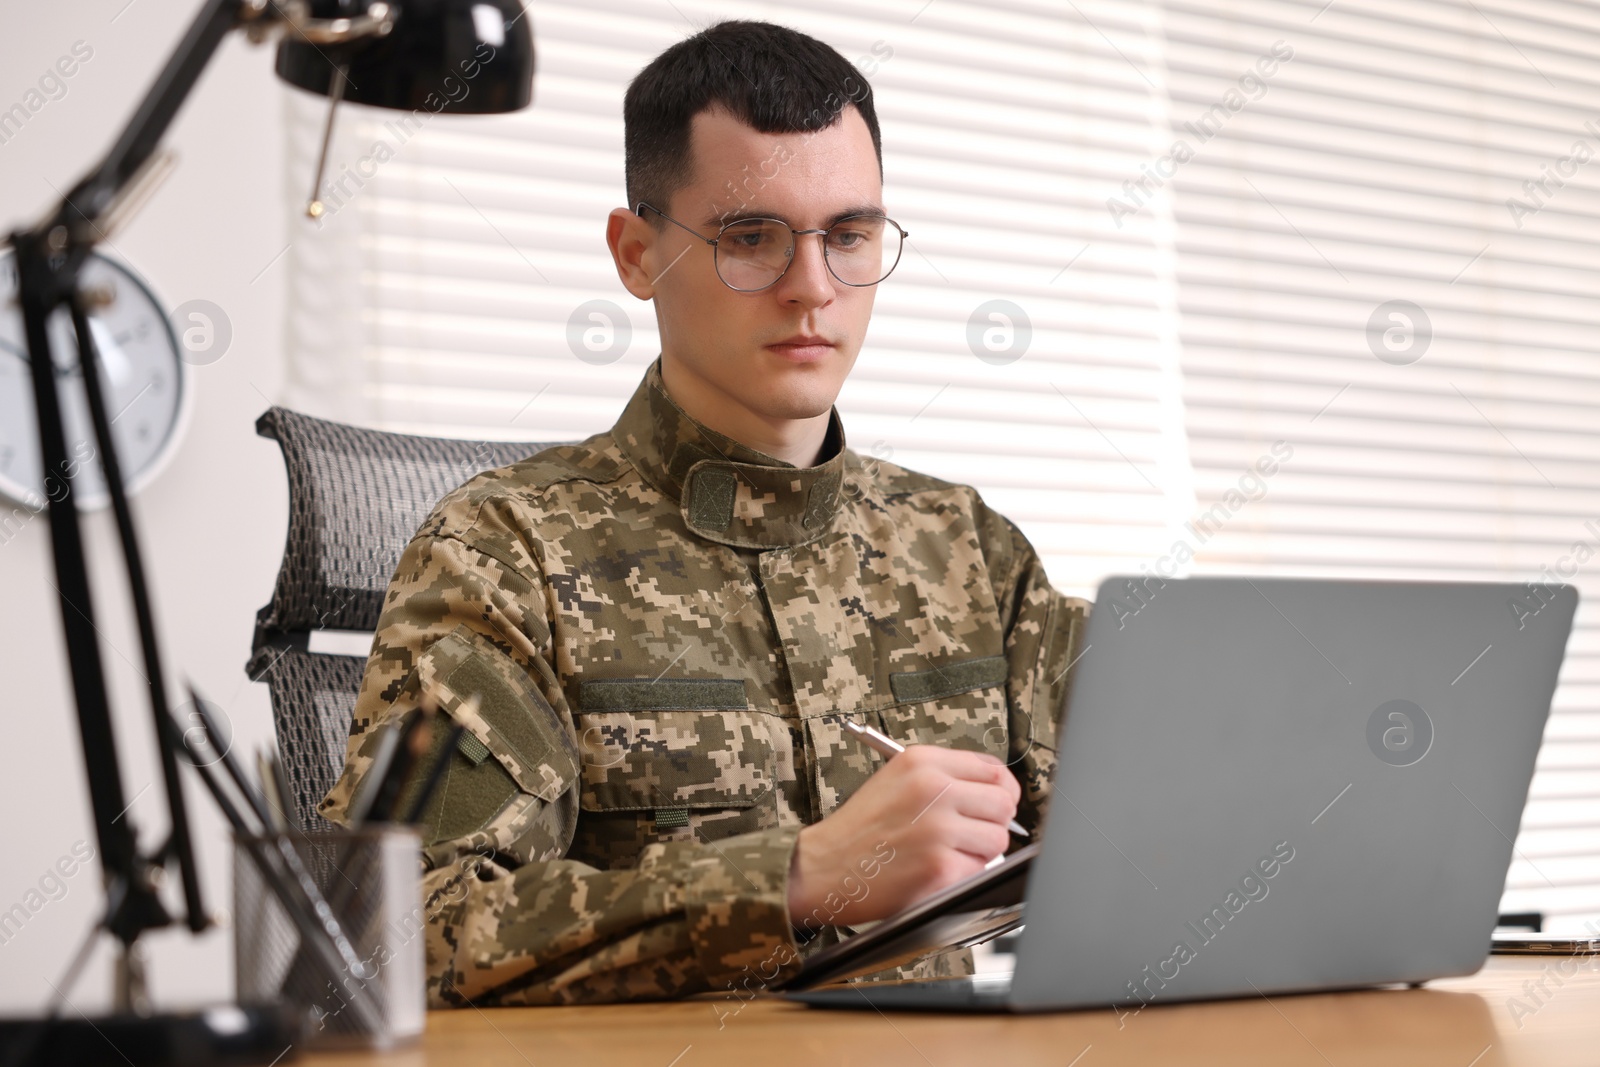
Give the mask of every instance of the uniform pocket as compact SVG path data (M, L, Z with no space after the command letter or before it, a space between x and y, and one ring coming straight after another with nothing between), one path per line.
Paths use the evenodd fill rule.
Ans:
M1009 669L1005 656L995 655L949 660L924 669L890 673L889 681L896 703L881 712L885 733L905 744L919 743L987 752L1006 760L1008 748L1008 709L1005 686Z
M580 686L576 719L581 757L580 808L586 811L624 811L750 808L772 789L775 753L766 716L750 710L739 679L618 679L583 681Z

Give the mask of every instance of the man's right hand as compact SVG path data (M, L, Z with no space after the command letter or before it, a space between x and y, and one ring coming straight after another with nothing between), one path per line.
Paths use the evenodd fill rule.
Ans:
M987 753L913 744L890 759L832 814L800 831L789 874L788 901L792 923L812 930L821 925L854 924L888 917L943 888L983 870L987 862L1007 850L1011 836L1006 824L1014 817L1021 792L1019 781L1001 760Z

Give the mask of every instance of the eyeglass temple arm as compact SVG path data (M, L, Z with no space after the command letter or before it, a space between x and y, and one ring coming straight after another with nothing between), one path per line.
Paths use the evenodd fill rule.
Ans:
M643 215L637 208L648 208L668 221L690 233L711 246L717 246L717 239L707 238L646 202L640 201L635 210L635 214Z

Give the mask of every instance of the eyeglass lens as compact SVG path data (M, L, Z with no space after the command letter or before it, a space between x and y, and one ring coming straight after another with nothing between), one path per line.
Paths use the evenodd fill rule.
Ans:
M736 289L755 291L773 283L784 273L794 254L794 235L788 226L776 220L750 219L732 223L721 231L716 247L716 268L725 283ZM837 279L847 285L864 286L878 283L890 273L899 259L903 237L901 229L880 216L856 216L837 221L823 236L826 264Z

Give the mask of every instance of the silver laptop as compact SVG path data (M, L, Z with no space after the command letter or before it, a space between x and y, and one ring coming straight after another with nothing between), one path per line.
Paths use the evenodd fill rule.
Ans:
M1028 1011L1097 1007L1124 1015L1174 1001L1409 983L1475 972L1484 962L1577 600L1572 586L1235 578L1167 579L1117 576L1100 585L1076 671L1040 853L1029 868L1014 975L928 982L853 984L786 994L809 1004L851 1008Z

